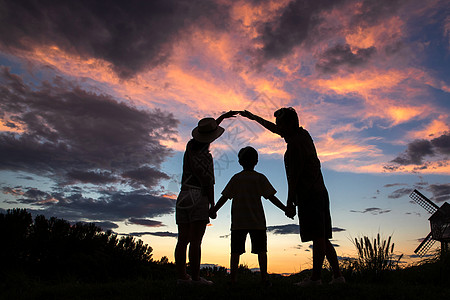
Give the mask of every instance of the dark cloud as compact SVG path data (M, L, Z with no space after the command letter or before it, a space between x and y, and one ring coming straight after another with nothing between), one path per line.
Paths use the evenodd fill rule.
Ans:
M392 193L388 195L388 198L393 199L397 199L407 195L410 195L413 190L410 188L403 188L393 191Z
M448 184L431 184L427 189L434 194L433 195L432 201L433 200L437 202L444 202L448 200L450 200L450 183L446 183Z
M137 187L141 184L148 187L151 187L156 185L160 179L171 179L168 175L160 171L150 167L145 166L140 168L128 171L123 173L122 177L131 179L131 185Z
M165 63L170 56L172 48L172 44L197 27L206 28L225 29L228 16L228 9L216 1L200 0L185 1L171 0L157 0L147 1L131 0L127 1L113 0L109 1L95 0L61 1L39 0L32 0L10 1L0 1L1 12L0 25L0 45L3 50L13 52L17 50L32 51L35 46L56 46L67 52L87 58L94 57L111 63L114 70L120 77L125 78L132 76L138 72Z
M340 68L344 67L349 67L351 68L365 65L368 61L373 55L376 51L375 47L351 49L349 44L339 44L329 49L322 53L319 57L316 67L320 72L325 73L332 74L338 72Z
M276 59L281 58L288 54L296 46L300 45L306 41L317 26L323 21L320 17L320 13L331 9L344 1L328 0L296 0L289 3L284 9L279 17L273 21L265 23L261 30L261 35L263 43L263 53L264 59Z
M402 154L390 162L396 163L400 165L409 165L413 164L417 165L421 165L425 156L430 155L428 156L433 156L434 154L433 148L431 142L427 140L415 140L409 144L407 150Z
M412 215L419 216L420 218L421 214L420 213L414 212L407 212L404 214L408 215ZM413 201L412 203L414 203Z
M295 224L287 224L287 225L267 226L267 231L272 233L275 234L281 235L290 234L298 234L300 233L299 229L299 225ZM339 232L346 231L346 229L341 228L337 227L333 227L332 230L334 232Z
M431 140L427 140L423 139L414 141L408 144L407 150L391 161L393 163L400 165L423 165L424 169L426 167L426 163L423 162L426 156L432 157L441 154L445 155L450 154L450 133L446 133Z
M7 122L4 124L6 127L13 128L17 128L16 124L11 122Z
M77 182L85 183L102 184L109 183L117 181L117 177L113 176L110 172L101 172L93 171L87 172L76 170L72 170L67 173L67 177L69 180L71 179Z
M332 230L332 232L342 232L347 230L342 228L337 227L333 227Z
M369 213L373 215L378 215L386 213L388 213L392 210L387 209L383 209L374 207L370 208L367 208L362 211L350 210L350 212L359 213L366 214L364 213Z
M391 187L400 186L404 186L408 184L402 183L395 183L393 184L387 184L382 187L384 187L388 188Z
M332 36L341 30L340 25L333 25L324 18L323 13L336 8L343 9L348 12L350 21L349 29L356 29L377 24L397 13L398 9L404 2L397 0L384 0L376 1L368 0L364 1L354 0L294 0L287 5L280 13L280 17L264 24L260 29L261 39L263 43L263 59L279 59L290 53L294 47L299 46L312 44L319 40ZM325 52L324 60L319 66L324 72L332 72L339 66L343 64L352 65L358 65L363 63L374 53L375 49L371 48L357 50L356 55L351 55L347 50L345 46L335 46Z
M175 238L179 235L176 233L169 232L165 231L167 232L133 232L126 235L129 235L139 237L146 235L152 235L162 237L173 237Z
M380 0L376 1L370 0L366 0L362 1L355 1L359 3L356 13L352 18L351 26L359 26L363 27L377 25L381 21L395 14L398 10L402 4L409 2L408 0Z
M91 222L93 223L98 227L99 227L104 231L106 231L116 229L119 227L118 225L112 222L104 221L100 222ZM83 223L89 223L87 222L80 222Z
M97 199L85 197L81 194L70 193L68 196L62 193L51 193L42 191L35 188L23 188L14 192L21 194L17 198L17 203L27 204L31 207L30 212L35 213L42 214L48 217L56 216L70 221L74 221L82 219L97 220L120 221L128 219L137 220L145 218L152 218L167 214L173 213L174 205L174 200L149 194L145 190L125 193L124 192L106 193L101 197ZM7 191L4 187L3 192Z
M157 109L152 111L138 109L115 100L110 96L91 93L58 78L52 83L46 82L37 87L26 84L19 76L10 73L7 68L0 68L0 75L0 117L14 120L24 131L20 134L8 132L0 132L0 169L26 172L54 178L61 184L67 184L75 182L101 184L116 181L120 178L144 185L149 188L157 184L158 180L169 178L157 169L171 151L160 143L161 140L173 139L178 122L172 114L163 112Z
M131 218L127 220L130 224L131 223L148 227L159 227L164 226L162 222L153 220L145 219L133 218Z
M431 144L432 144L435 150L443 154L450 154L450 133L445 133L447 134L444 134L439 137L435 138L431 140Z
M288 225L269 226L267 227L267 231L272 233L275 234L299 234L299 225L295 224L286 224Z

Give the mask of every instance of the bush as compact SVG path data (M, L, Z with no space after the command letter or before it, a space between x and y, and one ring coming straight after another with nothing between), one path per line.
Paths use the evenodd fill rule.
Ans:
M74 276L80 280L89 281L101 281L113 278L126 278L140 276L150 276L151 270L156 264L152 259L152 248L141 241L129 236L119 238L110 231L104 232L92 223L88 224L80 223L72 225L63 219L53 218L47 219L41 215L36 217L33 222L32 215L23 209L13 209L4 214L0 214L0 233L4 241L3 245L0 249L0 258L3 263L0 275L5 276L11 270L16 271L20 270L35 277L45 279L58 279Z

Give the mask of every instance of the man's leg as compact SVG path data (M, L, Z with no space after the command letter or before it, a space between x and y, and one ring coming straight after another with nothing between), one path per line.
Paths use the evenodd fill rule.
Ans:
M261 277L261 278L263 282L267 281L267 253L265 252L261 252L263 253L258 253L258 260L260 269Z
M236 282L238 267L239 266L240 254L236 253L231 253L230 260L230 270L231 282L234 283Z
M329 240L326 240L326 257L332 269L334 278L338 278L338 277L342 276L342 274L340 270L336 252L333 246Z
M313 271L312 275L311 280L315 281L321 279L321 272L326 251L326 239L324 238L321 238L313 240Z

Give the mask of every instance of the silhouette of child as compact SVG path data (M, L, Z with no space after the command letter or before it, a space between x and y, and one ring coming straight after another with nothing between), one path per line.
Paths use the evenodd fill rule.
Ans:
M271 284L267 280L267 246L266 223L261 196L269 200L276 206L285 212L286 208L275 195L276 191L264 175L255 171L254 168L258 161L258 153L253 147L245 147L240 150L238 154L239 163L243 167L242 171L234 175L230 180L223 191L221 196L216 205L210 209L210 217L215 220L217 211L225 204L228 199L232 199L231 218L231 250L230 267L231 283L236 282L236 278L240 255L245 253L245 242L247 234L250 233L252 248L251 252L258 255L261 277L263 284Z

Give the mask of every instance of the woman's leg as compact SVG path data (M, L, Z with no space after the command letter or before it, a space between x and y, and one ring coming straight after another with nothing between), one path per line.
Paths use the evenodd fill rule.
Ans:
M186 271L186 254L187 246L189 242L190 234L190 226L189 222L184 224L178 224L178 237L176 246L175 251L175 260L178 279L183 279L183 280L188 278Z
M189 242L190 242L189 249L189 259L192 272L192 280L199 280L200 276L199 275L200 271L201 253L201 247L202 239L204 235L206 229L207 221L195 221L190 224L190 232L189 237L190 235Z

